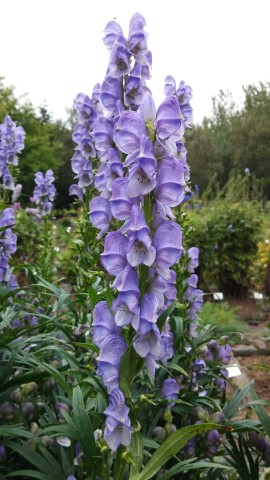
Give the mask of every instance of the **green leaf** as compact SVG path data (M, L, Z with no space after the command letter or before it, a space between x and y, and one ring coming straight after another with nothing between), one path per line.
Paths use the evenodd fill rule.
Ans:
M262 405L258 404L255 404L254 407L256 411L258 417L264 429L268 436L270 436L270 417ZM259 400L259 399L255 390L253 386L250 387L250 392L251 400L255 401Z
M126 398L128 404L132 409L132 400L131 387L132 383L136 376L142 368L144 362L142 358L137 354L132 345L130 345L124 354L121 361L120 368L120 388L123 392Z
M165 475L159 477L159 480L170 480L174 474L190 470L197 470L198 473L202 469L210 469L212 468L226 470L232 470L232 467L227 465L222 464L203 461L199 462L194 462L194 461L187 463L187 461L183 461L173 467L167 471Z
M18 476L22 476L25 478L31 477L38 480L51 480L51 477L48 477L48 474L45 474L37 471L31 470L26 470L28 469L24 470L20 470L12 472L6 475L6 478L12 477L13 479L17 477Z
M56 460L50 452L46 452L49 459L44 459L44 457L39 453L32 448L29 448L29 445L24 445L9 441L5 441L4 444L8 447L15 451L33 465L38 468L39 471L47 475L47 479L54 480L66 480L66 476L60 467Z
M97 452L93 429L90 419L86 411L81 390L78 384L73 390L73 396L72 400L73 406L73 414L72 418L76 432L78 441L84 453L86 461L89 467L93 466L93 457L97 456Z
M89 298L89 300L92 311L96 305L100 300L100 298L97 293L97 292L92 286L88 286L87 290Z
M224 406L223 412L226 419L230 419L232 417L237 413L238 413L239 407L241 403L244 399L249 393L251 388L251 383L248 383L243 389L239 389L235 391L235 392L225 407Z
M143 460L143 439L142 435L140 431L135 431L132 436L132 440L130 449L135 465L132 465L130 471L131 475L135 475L138 474L141 469Z
M154 453L150 460L139 474L134 476L132 474L129 478L129 480L147 480L151 478L159 471L161 467L165 465L168 460L184 447L188 440L198 434L203 433L212 429L218 429L223 428L217 424L206 424L199 424L185 427L169 435L156 451Z
M161 332L163 328L168 317L170 316L174 309L176 304L176 302L174 302L163 312L162 312L157 321L157 324L160 331Z

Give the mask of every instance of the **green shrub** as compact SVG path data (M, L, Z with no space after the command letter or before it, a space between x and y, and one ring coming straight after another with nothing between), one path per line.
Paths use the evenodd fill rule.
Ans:
M199 314L200 322L203 325L210 325L215 327L215 334L219 337L223 335L230 335L230 343L239 342L240 338L239 334L244 332L246 328L245 322L239 317L238 313L239 307L230 307L227 302L214 303L210 302L205 302Z
M246 295L252 284L251 266L257 255L257 246L259 238L260 226L260 218L259 209L251 202L230 202L227 198L215 200L197 210L190 211L190 219L193 230L189 238L190 246L195 245L200 248L200 270L199 275L204 289L210 291L213 289L221 290L225 295L237 297Z

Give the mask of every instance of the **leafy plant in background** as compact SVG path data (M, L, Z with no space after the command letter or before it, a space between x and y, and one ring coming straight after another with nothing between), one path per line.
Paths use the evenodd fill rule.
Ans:
M190 225L194 227L190 239L200 248L200 277L204 288L208 291L217 289L230 296L245 296L252 286L253 277L251 268L256 258L257 252L257 245L260 237L261 227L261 215L259 205L249 201L239 195L239 177L233 181L232 179L225 189L213 200L202 205L199 212L195 210L190 211ZM242 193L246 192L244 181Z
M131 18L128 39L124 37L121 26L113 20L106 26L104 41L110 52L109 65L104 83L95 87L92 98L80 93L75 102L78 120L73 137L77 145L71 166L78 182L71 187L71 193L77 195L82 213L75 244L77 257L74 268L79 280L70 293L49 278L47 270L25 265L34 283L10 290L7 279L2 279L1 307L0 458L0 473L3 478L33 478L43 480L125 480L137 480L182 478L187 480L196 478L233 479L236 471L240 478L259 478L259 460L269 464L267 441L259 442L265 430L269 434L267 415L249 384L243 391L236 391L228 401L226 394L231 348L226 339L215 340L212 327L199 328L196 319L202 304L202 291L197 288L198 248L186 245L192 236L186 212L182 206L189 179L184 136L191 119L191 90L183 81L177 86L172 76L166 78L165 99L157 110L145 81L150 77L151 55L148 49L144 18L138 13ZM257 410L259 420L236 418L239 408ZM14 250L3 236L2 244L10 256ZM5 224L6 211L2 212L4 236L12 221ZM44 177L38 174L38 187L44 186ZM245 406L244 401L250 392L254 399ZM99 195L92 198L94 187ZM46 196L51 188L45 185ZM179 222L175 221L176 206ZM47 176L51 185L51 172Z
M241 335L246 329L246 323L242 320L238 314L238 307L230 307L228 303L226 302L215 303L211 302L205 302L199 314L199 319L202 325L210 325L215 328L215 333L218 338L222 335L229 335L230 342L239 342Z

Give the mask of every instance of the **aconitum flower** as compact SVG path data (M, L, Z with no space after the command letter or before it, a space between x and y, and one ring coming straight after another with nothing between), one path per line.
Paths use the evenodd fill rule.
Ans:
M109 405L104 412L106 416L106 421L104 435L105 440L108 445L112 451L116 451L119 445L129 446L131 439L131 434L133 430L131 426L130 420L128 415L129 409L125 404L125 398L122 391L118 388L115 388L112 392L109 398Z
M180 387L177 382L174 378L168 378L163 381L161 388L161 394L164 399L175 400L178 398L179 390L180 392ZM170 402L170 406L174 405L173 401L171 404Z
M0 228L6 227L10 227L0 232L0 283L5 282L9 283L10 290L16 288L16 280L14 276L12 276L11 270L9 266L9 260L12 254L16 251L17 245L17 236L13 232L11 228L15 225L14 208L7 208L3 210L0 219Z
M23 150L24 146L25 130L20 126L17 127L15 123L11 119L8 115L5 118L4 123L0 125L0 179L2 176L3 187L9 190L13 190L15 186L10 169L10 165L13 166L18 166L18 158L17 154Z
M55 187L53 183L54 179L53 171L48 169L44 176L42 172L37 172L35 176L35 180L36 186L33 193L33 202L41 206L42 210L42 215L49 215L51 212L56 191Z

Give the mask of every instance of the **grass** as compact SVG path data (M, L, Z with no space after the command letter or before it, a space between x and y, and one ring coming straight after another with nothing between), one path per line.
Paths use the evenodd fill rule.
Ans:
M239 309L237 306L233 307L230 307L227 302L211 303L213 302L205 302L200 312L199 316L199 320L202 325L210 325L215 327L216 336L228 335L231 343L239 343L241 335L245 332L246 328L246 324L240 317L237 313Z

